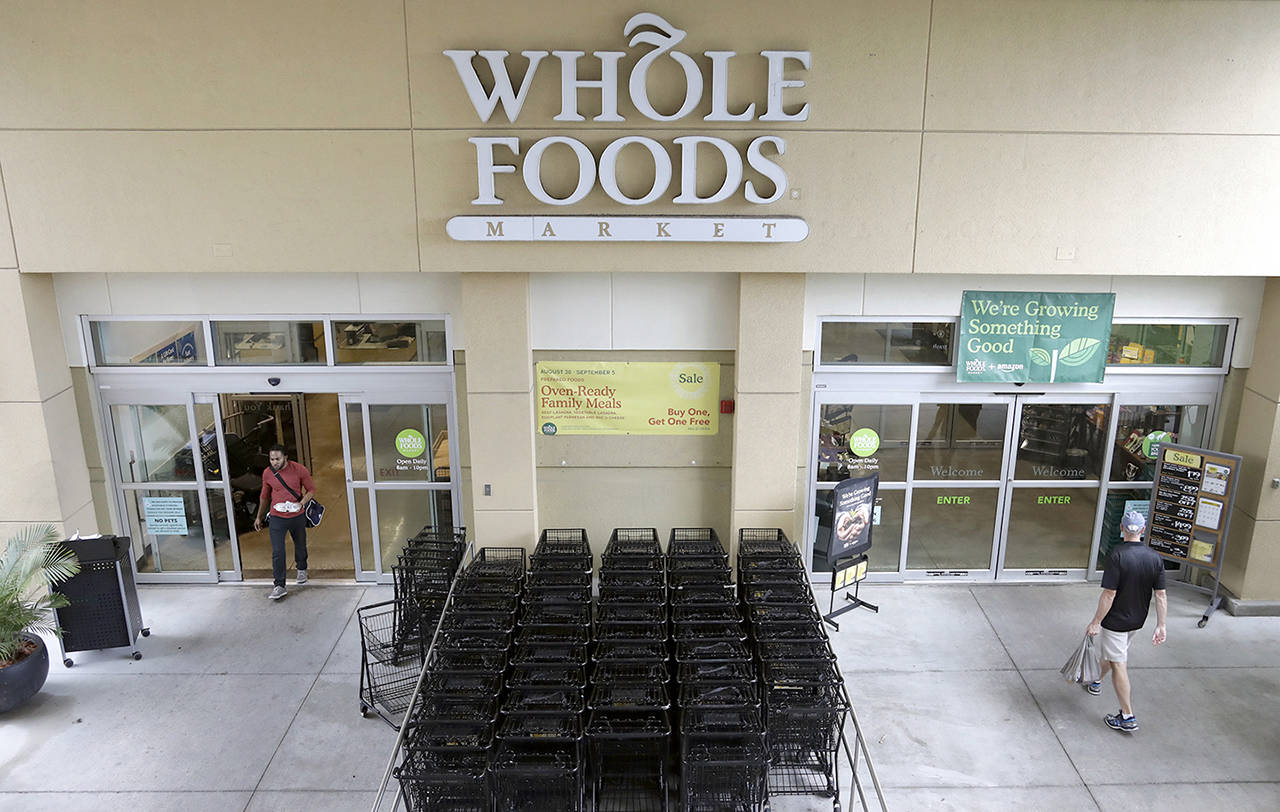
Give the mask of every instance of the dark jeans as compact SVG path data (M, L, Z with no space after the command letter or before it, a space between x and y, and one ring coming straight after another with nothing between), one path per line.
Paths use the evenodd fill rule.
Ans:
M287 532L293 536L296 566L298 570L307 570L306 523L305 515L289 518L269 515L269 534L272 547L272 558L274 585L285 586L286 558L285 538Z

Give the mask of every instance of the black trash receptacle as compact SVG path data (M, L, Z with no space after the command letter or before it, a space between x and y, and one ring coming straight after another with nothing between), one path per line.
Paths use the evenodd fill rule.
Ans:
M66 596L71 605L55 610L56 621L62 630L61 644L64 666L71 667L74 661L67 656L68 652L128 647L136 661L142 656L136 645L137 635L149 636L149 629L143 627L139 601L132 567L127 558L130 551L130 538L123 536L102 536L97 538L75 539L63 542L78 556L81 568L77 575L59 584L55 591Z

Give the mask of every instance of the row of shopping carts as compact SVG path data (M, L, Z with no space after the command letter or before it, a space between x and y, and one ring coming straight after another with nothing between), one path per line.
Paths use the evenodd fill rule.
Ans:
M421 678L421 686L403 737L403 758L396 772L409 810L491 810L490 757L499 718L499 700L513 645L525 566L523 548L485 548L458 574Z
M627 528L615 530L601 555L599 596L593 630L594 647L587 734L594 805L597 812L667 810L669 791L667 777L671 758L670 679L668 640L668 597L666 589L666 562L655 529Z
M728 554L711 528L679 528L672 531L667 550L671 584L671 624L677 673L679 730L679 758L682 808L687 811L736 810L751 812L767 806L767 758L755 669L749 652L743 614L732 582Z
M814 795L831 798L835 809L839 811L838 755L851 705L803 565L794 545L777 529L743 529L740 534L737 561L738 585L747 616L747 626L753 659L758 666L768 763L768 794L773 795Z
M493 810L766 810L771 795L808 794L831 798L838 811L838 751L849 703L801 561L792 543L778 530L746 530L740 535L736 585L725 548L711 528L676 528L664 548L652 527L614 530L600 558L597 604L592 608L593 556L584 530L544 530L527 564L523 548L482 548L448 590L433 644L426 630L402 636L408 651L415 640L429 645L395 774L410 809ZM437 597L416 574L397 574L397 602L406 595L402 616L423 625Z
M361 715L374 712L398 729L414 691L452 583L462 561L465 548L465 528L438 529L427 526L407 541L392 567L394 582L393 599L357 608L362 654L360 687Z

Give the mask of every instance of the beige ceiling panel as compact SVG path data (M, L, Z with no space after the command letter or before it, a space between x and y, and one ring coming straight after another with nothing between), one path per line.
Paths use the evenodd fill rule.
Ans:
M924 145L916 271L934 273L1179 275L1280 275L1280 234L1273 214L1280 209L1280 142L1252 137L1201 136L929 134Z
M600 61L590 54L600 50L626 53L619 64L619 113L626 121L602 127L660 126L680 130L743 127L742 123L711 124L702 120L710 111L710 59L702 55L708 51L734 51L737 55L728 62L729 111L736 114L754 101L757 117L765 111L767 78L764 50L798 50L812 53L808 71L788 62L787 79L805 80L806 87L784 91L784 100L810 103L809 122L771 125L776 129L920 129L930 7L928 0L815 0L804 5L804 13L791 13L775 2L762 0L705 0L699 3L659 0L639 6L583 0L534 0L517 4L504 0L477 0L465 4L466 14L449 15L447 26L438 23L448 7L460 5L439 0L409 0L407 7L415 127L426 128L484 128L445 50L506 50L513 83L518 89L527 64L522 51L578 50L587 54L580 59L581 79L599 79ZM653 47L642 43L630 48L623 29L628 20L639 11L656 13L687 35L674 49L693 57L704 75L702 103L681 120L661 125L643 117L631 103L628 90L632 66ZM561 112L559 59L549 55L538 65L517 127L573 127L552 119ZM673 113L684 102L684 75L672 57L659 57L649 72L653 106L660 112ZM600 113L600 91L582 90L579 112L588 119ZM500 108L489 121L489 127L511 126ZM482 79L488 80L488 67L477 57Z
M25 270L41 272L84 271L204 272L219 271L409 271L417 269L410 137L407 132L40 133L0 133L0 160L4 163L15 236Z
M364 0L358 3L305 0L227 0L212 3L189 0L121 0L109 3L31 2L0 5L0 104L0 128L163 128L406 127L409 113L403 11L401 0Z
M506 202L499 206L472 206L477 194L477 152L464 133L417 132L416 139L422 258L424 271L657 271L908 272L910 268L920 134L882 133L791 133L786 137L787 151L775 161L786 171L789 187L782 200L766 205L747 204L742 189L723 203L710 205L674 205L680 182L680 156L668 133L649 132L669 150L675 174L667 194L653 204L629 207L607 197L598 185L580 203L558 207L537 202L526 190L521 172L497 175L496 194ZM610 215L643 216L802 216L811 230L804 241L788 245L687 243L670 245L581 243L455 242L446 235L446 222L451 216L578 215ZM553 196L567 197L578 180L577 163L567 146L547 151L542 167L545 188ZM625 193L639 197L653 184L653 161L640 149L618 163L619 184ZM724 160L711 151L699 159L699 193L705 195L718 188L724 173ZM606 133L559 132L582 141L598 156L611 138ZM746 168L743 179L752 181L763 195L772 194L772 184ZM742 154L755 133L731 138ZM500 149L498 163L521 160ZM535 139L521 138L522 155Z
M1193 0L1059 0L1053 3L1022 0L937 0L933 17L928 80L927 127L934 129L1106 132L1275 133L1280 129L1280 3L1245 0L1216 2Z

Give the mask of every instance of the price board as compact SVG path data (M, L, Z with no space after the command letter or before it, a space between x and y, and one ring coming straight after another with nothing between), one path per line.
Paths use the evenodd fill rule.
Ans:
M1241 457L1211 450L1162 442L1159 447L1146 541L1151 548L1167 559L1199 567L1220 568L1226 542L1228 526L1241 464Z

